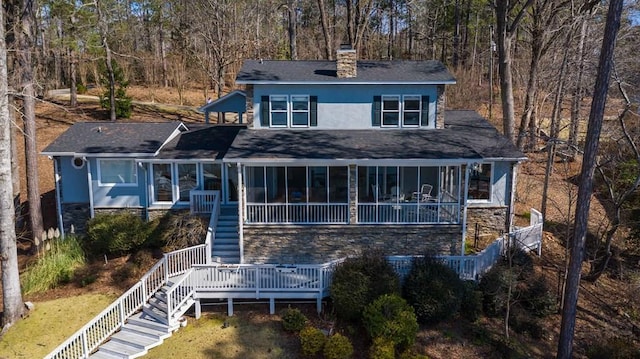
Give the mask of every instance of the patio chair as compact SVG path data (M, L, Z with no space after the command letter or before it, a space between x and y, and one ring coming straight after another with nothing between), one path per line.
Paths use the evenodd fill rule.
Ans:
M414 198L415 198L420 202L426 202L431 200L432 199L431 194L433 187L432 185L428 184L422 184L419 192L415 192L414 194Z

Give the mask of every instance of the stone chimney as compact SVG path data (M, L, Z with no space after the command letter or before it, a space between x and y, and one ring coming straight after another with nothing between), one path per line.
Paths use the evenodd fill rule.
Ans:
M340 78L355 78L357 75L357 58L356 51L349 45L341 45L336 55L337 77Z

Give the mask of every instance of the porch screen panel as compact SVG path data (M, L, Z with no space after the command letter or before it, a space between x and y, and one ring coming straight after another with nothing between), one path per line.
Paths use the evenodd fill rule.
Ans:
M328 181L327 167L322 167L309 167L309 176L308 174L309 182L309 202L318 203L328 203L328 189L327 185Z
M363 203L368 203L375 202L376 190L376 183L377 185L376 176L376 167L360 167L360 165L357 169L358 202Z
M439 167L420 167L420 171L419 176L420 186L427 184L432 186L432 190L430 194L431 198L438 198L438 194L440 186L439 185Z
M227 164L227 179L228 183L227 194L227 202L238 202L238 181L237 164Z
M221 190L221 181L222 175L221 164L217 163L206 163L202 165L203 179L203 190Z
M179 195L179 201L188 202L190 199L190 191L198 187L197 176L197 168L196 164L178 164L177 168Z
M154 195L153 198L155 202L173 202L172 189L172 179L173 177L170 163L161 163L159 164L153 164L152 167L153 177L154 175L153 184L153 191Z
M247 201L250 203L265 203L265 167L247 167L247 180Z
M307 195L306 191L307 187L307 174L306 167L287 167L287 176L288 198L288 202L306 202Z
M285 171L285 167L266 167L266 197L267 203L282 203L286 201L286 190Z
M399 179L398 192L398 200L401 201L416 200L416 192L420 192L420 186L418 182L418 167L400 167Z
M330 198L329 199L331 203L348 203L349 190L348 171L348 167L341 167L329 167L329 184L330 188L329 193Z

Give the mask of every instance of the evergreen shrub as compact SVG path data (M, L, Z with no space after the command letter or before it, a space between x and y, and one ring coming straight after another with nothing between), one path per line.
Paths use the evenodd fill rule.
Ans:
M283 328L288 331L293 332L298 332L302 330L305 326L308 320L308 318L297 308L293 308L289 307L283 311L282 318Z
M412 307L402 298L395 294L387 294L381 296L365 308L363 314L363 322L365 328L372 339L381 338L391 343L396 347L402 349L410 347L414 343L418 328L418 323Z
M353 346L350 340L346 337L338 333L336 333L328 338L323 351L324 357L326 359L348 359L352 357L354 351Z
M309 357L315 356L322 351L327 341L327 337L325 335L320 329L311 326L307 326L299 332L303 355Z
M87 252L95 256L100 256L104 254L121 255L134 252L141 248L151 233L152 227L134 214L122 212L117 214L99 214L88 222L87 227Z

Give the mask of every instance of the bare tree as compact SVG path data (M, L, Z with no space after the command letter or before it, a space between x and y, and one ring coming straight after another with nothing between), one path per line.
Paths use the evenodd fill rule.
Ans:
M5 26L0 26L0 33L0 266L2 274L2 287L3 303L2 326L4 331L21 318L24 308L20 285L17 252L15 224L15 216L13 200L12 172L11 161L11 144L10 131L11 125L8 104L7 50L5 39ZM4 17L4 11L0 11L0 24L5 24Z
M600 134L602 127L606 99L608 91L609 79L612 67L616 38L620 26L623 4L623 0L611 0L605 26L601 52L589 119L589 123L585 143L585 149L580 177L573 240L571 249L562 312L562 318L557 355L557 359L568 359L572 357L573 342L577 310L578 296L588 223L590 203L593 187L593 178L596 165Z
M100 33L101 43L105 51L106 57L106 66L108 79L109 93L109 112L111 121L116 121L116 109L115 86L116 86L115 79L115 74L112 62L112 51L107 38L109 31L108 20L103 11L101 1L96 1L95 5L97 16L98 26Z

